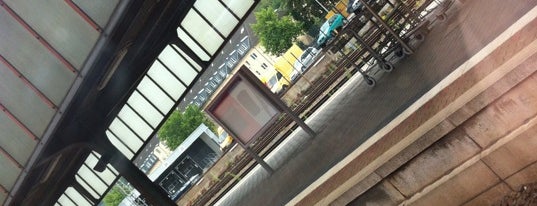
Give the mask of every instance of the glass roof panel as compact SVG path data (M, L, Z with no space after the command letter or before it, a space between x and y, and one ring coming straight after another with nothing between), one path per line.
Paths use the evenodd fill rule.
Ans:
M0 64L0 102L20 121L36 135L39 136L43 133L47 126L55 111L47 105L15 75L11 71L6 68L4 64Z
M0 154L0 180L0 184L8 190L12 190L11 189L15 182L18 176L21 171L18 167L5 156Z
M113 173L115 172L117 173L113 167L109 165L103 172L97 172L97 175L101 177L107 185L111 185L114 180L116 177L117 176ZM92 155L89 155L85 162L89 167L91 167L95 166L98 161L97 157L92 153Z
M91 204L79 193L74 188L70 187L66 189L65 194L69 196L74 202L75 200L75 204L79 206L92 206L92 204Z
M166 113L173 107L174 103L175 102L171 99L146 76L142 80L138 86L138 90L154 104L162 113Z
M88 180L80 178L78 177L80 176L75 176L76 181L87 191L92 195L92 197L99 199L100 194L96 193L96 191L89 185L87 184L90 182L87 182Z
M178 47L175 45L171 45L178 53L184 57L185 57L186 60L191 63L196 71L201 71L202 69L202 67L198 64L189 56L182 50ZM205 55L200 59L202 60L207 61L211 58L209 56L204 53L201 49L201 48L198 47L199 51ZM190 41L192 41L191 39Z
M111 171L113 170L106 168L103 172L97 173L101 178L101 179L105 181L106 184L111 185L117 176Z
M222 45L224 40L205 20L193 10L190 10L184 19L181 24L194 39L208 52L212 55L214 55L218 48Z
M88 55L100 34L89 24L63 1L45 1L23 0L3 0L53 47L71 63L76 68L80 68Z
M111 131L133 151L135 152L141 147L143 143L126 125L118 119L116 118L109 127L110 132Z
M197 44L196 44L194 40L188 36L184 30L179 27L177 29L178 38L182 40L201 60L206 61L210 60L211 57ZM202 69L197 69L198 71Z
M172 47L168 45L161 53L158 58L162 61L165 66L169 68L172 72L186 84L190 84L197 75L197 71L193 69L191 65L187 63L187 61L176 52Z
M64 193L62 196L61 195L57 202L61 204L63 206L76 206L76 204L71 201Z
M104 28L108 22L109 19L117 4L118 4L119 0L90 0L92 1L84 0L73 0L73 2L87 14L94 21L102 28Z
M80 176L82 178L93 188L99 193L102 194L107 189L107 185L96 176L92 171L92 170L85 166L82 166L77 172Z
M96 165L98 161L98 157L96 156L95 155L93 151L86 159L84 163L89 166L92 167Z
M134 156L133 152L130 151L127 147L127 146L120 142L118 138L110 132L107 129L106 134L108 138L114 146L128 158L130 159Z
M227 6L229 8L240 18L241 18L245 15L249 8L253 5L254 1L255 0L222 0Z
M0 112L0 146L21 164L24 165L27 161L36 145L36 141L35 141L30 137L10 119L2 112Z
M154 128L157 127L160 122L163 118L163 115L160 114L157 109L150 104L145 98L136 91L135 90L127 102L132 108L136 111L154 127Z
M53 102L57 105L59 105L73 82L75 75L70 71L37 40L27 31L13 18L4 9L0 9L0 24L3 28L0 31L0 54L8 61L37 88L42 92ZM5 70L5 67L0 70Z
M171 73L160 63L160 62L156 61L155 62L152 66L148 72L148 75L154 80L169 94L176 100L183 94L186 89L186 87Z
M133 110L126 106L124 106L118 115L125 123L126 124L136 132L141 138L145 140L146 139L150 136L153 130L150 126L145 123Z
M220 2L212 0L196 0L195 7L199 10L202 15L208 19L210 23L224 35L227 36L229 35L235 26L239 22Z
M100 158L101 156L100 154L94 151L92 151L92 160L94 156L95 160L96 159ZM118 173L116 169L115 171L115 168L111 166L106 168L110 168L111 172L112 172L117 175ZM91 164L94 165L96 164Z

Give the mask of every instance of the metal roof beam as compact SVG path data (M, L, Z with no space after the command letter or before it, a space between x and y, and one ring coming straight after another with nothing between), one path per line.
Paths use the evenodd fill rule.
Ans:
M5 151L3 147L0 146L0 153L10 160L12 163L20 169L24 169L23 165L21 164L6 151Z
M101 196L99 192L87 181L81 176L78 174L75 175L76 178L74 179L78 178L80 180L90 188L92 192L93 192L99 196ZM77 180L75 180L78 182L79 185L81 183Z
M1 192L7 195L8 193L7 189L2 185L0 183L0 192Z
M88 15L77 5L71 0L65 0L66 3L82 18L91 26L97 31L100 33L102 33L102 28Z
M38 141L38 137L25 125L16 117L9 111L9 109L4 106L0 100L0 110L1 110L21 129L31 138L35 141Z
M176 205L168 196L164 189L152 182L147 175L140 170L131 160L126 157L107 139L105 135L100 136L102 137L96 139L95 145L101 152L105 152L107 154L102 154L98 164L110 164L118 171L120 176L127 180L138 192L152 204L166 206Z
M76 181L74 181L72 185L73 188L89 202L94 205L96 205L97 201L97 199L92 196L81 184Z
M161 188L154 184L107 139L105 132L127 101L129 96L137 90L135 86L139 83L159 54L177 36L176 29L187 13L194 6L195 0L181 1L150 1L134 0L129 5L127 13L119 19L120 23L111 32L106 48L93 61L84 79L70 105L65 111L63 117L58 123L46 147L41 154L43 158L73 143L87 142L96 146L95 151L100 153L102 157L113 156L110 161L116 170L140 191L151 201L156 205L174 205ZM33 201L39 201L44 198L51 199L58 198L57 194L64 190L65 179L74 178L76 172L82 165L84 160L77 160L83 157L87 157L91 151L82 151L69 156L69 162L61 163L62 173L62 178L54 183L48 182L55 188L35 188L35 184L40 181L39 171L34 172L26 177L20 190L16 191L15 198L10 203L15 204L20 203L24 200ZM125 45L131 45L126 53L118 64L107 85L98 91L97 87L100 81L107 72L119 51L123 49ZM180 48L192 60L201 62L201 70L192 81L196 82L214 59L216 55L210 55L209 61L200 61L199 57L189 49ZM44 197L30 196L25 195L34 188ZM163 116L167 117L174 111L161 111L156 108ZM225 44L222 44L215 53L221 51ZM240 26L236 26L231 32L235 32ZM193 83L187 86L187 90L191 89ZM250 8L246 13L250 13L254 8ZM227 42L230 38L226 38L223 42ZM243 23L244 18L238 22ZM156 128L161 127L161 122ZM184 98L185 92L180 98Z

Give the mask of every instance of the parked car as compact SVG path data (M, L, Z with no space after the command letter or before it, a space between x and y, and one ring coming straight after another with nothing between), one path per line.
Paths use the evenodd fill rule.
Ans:
M222 127L218 127L217 129L218 141L221 150L225 150L228 149L229 146L231 146L234 140L233 139Z
M322 48L323 47L342 30L344 25L346 22L345 17L340 14L334 14L324 23L323 24L320 29L319 35L316 41L317 45Z
M319 50L313 47L308 47L310 48L305 49L303 53L299 56L297 60L295 61L294 66L295 69L301 71L299 72L303 72L309 68L314 61L319 52ZM293 80L293 78L290 79Z
M361 12L363 9L363 5L360 0L349 0L347 6L347 13L351 14L352 13L356 13L354 14L358 15L357 13Z
M358 16L359 14L365 10L365 8L361 1L359 0L349 0L347 6L347 13L351 14L352 13L353 13ZM373 3L382 4L383 4L382 0L376 0L378 1L372 0L365 0L368 5L372 6Z
M290 76L290 80L291 82L295 82L296 80L302 72L298 69L300 68L296 69L295 69L291 72Z

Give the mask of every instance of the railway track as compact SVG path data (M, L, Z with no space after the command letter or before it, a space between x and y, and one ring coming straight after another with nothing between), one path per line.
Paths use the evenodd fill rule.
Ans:
M325 102L326 102L334 91L335 91L349 79L349 75L343 75L348 71L344 68L337 68L327 75L316 80L310 88L304 93L307 98L303 98L292 110L296 113L303 119L309 116ZM250 171L255 167L256 163L248 154L244 153L237 158L235 163L228 169L228 172L222 174L218 177L219 181L206 191L194 201L192 205L213 205L236 184ZM262 157L266 156L271 152L287 137L299 126L287 115L283 114L279 119L264 132L258 140L252 144L252 150Z
M291 109L301 118L305 120L325 102L329 99L332 94L338 89L365 65L370 64L364 72L368 72L373 65L371 60L375 56L370 52L375 52L383 58L387 58L389 52L394 52L397 46L397 42L395 38L391 36L377 24L371 21L369 27L362 31L367 22L363 22L356 18L357 22L347 27L342 31L344 35L339 34L339 38L329 44L329 48L333 52L340 52L342 49L356 33L360 33L365 43L372 47L373 51L369 51L363 48L357 49L344 56L341 60L336 62L333 69L312 82L312 86L302 93L305 98L301 98ZM225 173L220 174L218 181L191 202L191 205L199 206L206 205L213 205L238 183L241 179L253 169L257 163L245 151L235 159L234 164L229 167ZM395 27L395 32L408 40L409 36L406 32L406 25L410 25L411 29L419 25L422 18L422 13L433 0L425 0L424 4L415 9L414 6L418 0L392 0L385 3L393 8L392 12L386 14L386 22L394 22L401 25ZM288 115L282 114L282 116L262 134L258 140L251 145L251 149L263 158L271 152L295 130L298 126ZM376 5L374 9L380 9L380 6Z

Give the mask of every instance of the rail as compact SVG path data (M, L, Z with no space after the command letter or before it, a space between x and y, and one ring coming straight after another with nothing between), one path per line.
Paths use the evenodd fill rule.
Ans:
M328 73L313 81L311 85L302 95L306 98L302 98L290 108L302 118L306 119L328 99L340 87L349 80L352 75L359 72L363 75L367 75L373 65L388 61L388 56L392 54L399 56L403 50L394 36L389 33L382 25L367 12L363 12L360 16L356 16L342 32L336 40L327 45L330 51L343 54L344 58L336 62L332 69L328 69ZM431 14L436 7L431 7L432 2L439 5L444 1L432 0L385 0L384 4L375 4L371 6L396 33L405 41L409 41L413 33L417 31L422 26L426 16ZM236 162L228 168L227 172L219 175L219 180L193 201L190 205L213 205L238 183L246 174L253 169L256 163L248 154L244 153L236 157ZM252 150L264 158L299 126L288 116L284 114L252 144ZM347 53L342 51L352 38L358 38L362 40L359 45L354 45L356 49ZM365 71L360 69L366 66Z

